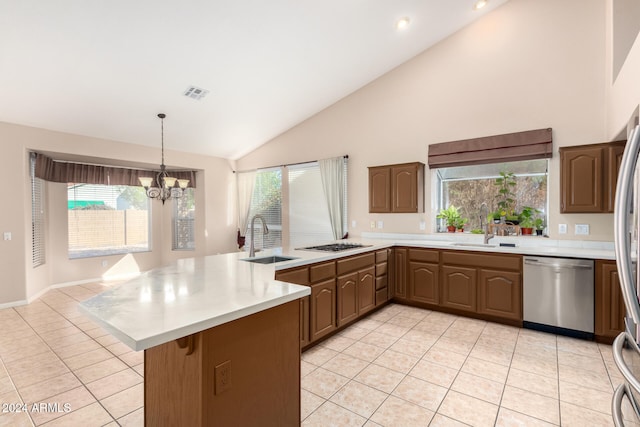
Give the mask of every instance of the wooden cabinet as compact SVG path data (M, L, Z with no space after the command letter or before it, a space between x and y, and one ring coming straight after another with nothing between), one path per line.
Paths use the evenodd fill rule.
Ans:
M477 281L477 272L475 268L464 267L460 266L452 266L444 265L442 268L442 296L441 305L447 307L465 311L476 312Z
M299 299L300 311L300 348L304 347L311 342L310 337L311 333L310 328L310 298L309 296ZM286 282L303 285L309 285L309 268L305 266L283 270L277 271L276 270L275 279Z
M413 213L424 212L424 163L412 163L378 166L369 168L369 213Z
M431 249L409 249L408 280L408 300L436 305L439 305L439 251Z
M375 274L375 268L373 266L365 270L358 272L358 314L361 315L371 311L375 306L376 289Z
M338 327L347 324L375 307L376 290L375 271L375 252L370 252L365 254L339 259L336 263L338 277L337 282L337 323Z
M307 296L299 300L300 308L300 343L301 349L311 342L310 332L311 334L310 325L310 305L311 297Z
M516 320L522 320L522 288L521 284L520 273L506 271L486 269L480 269L478 275L478 305L477 309L478 313Z
M375 306L379 306L387 301L389 297L388 285L389 281L388 277L389 275L389 257L392 250L390 249L383 249L375 253Z
M394 269L393 298L400 299L406 299L406 280L408 264L408 248L394 248Z
M311 287L310 306L309 314L310 318L310 341L312 342L330 333L336 329L336 280L332 279L312 285Z
M595 267L595 336L598 341L611 343L619 333L623 331L625 327L624 318L626 314L625 306L620 287L617 269L615 261L596 260Z
M358 318L358 303L357 298L358 284L358 274L356 272L350 274L338 277L337 282L338 307L337 320L338 327Z
M560 147L561 175L560 191L561 195L561 213L602 213L613 212L615 189L620 162L624 148L625 141L616 141L618 142L567 147Z

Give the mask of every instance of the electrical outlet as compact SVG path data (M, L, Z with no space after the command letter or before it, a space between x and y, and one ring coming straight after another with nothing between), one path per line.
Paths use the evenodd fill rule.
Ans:
M575 224L575 235L589 235L589 225L587 224Z
M567 224L558 224L558 233L561 234L566 234L567 232Z
M351 225L352 228L356 228L357 227L357 223L356 220L352 220Z
M370 221L370 227L371 229L375 229L375 221Z
M11 241L12 239L12 233L10 232L4 232L4 233L3 237L5 241Z
M422 219L419 223L419 229L421 230L425 230L426 228L426 222L423 220Z
M107 267L108 265L108 261L106 260L102 260L101 262L101 266L103 267Z
M380 220L378 221L377 222L377 228L379 229L383 229L383 222L384 221Z
M219 365L215 366L214 371L215 386L214 395L218 395L222 393L231 388L231 361L229 360L224 362Z

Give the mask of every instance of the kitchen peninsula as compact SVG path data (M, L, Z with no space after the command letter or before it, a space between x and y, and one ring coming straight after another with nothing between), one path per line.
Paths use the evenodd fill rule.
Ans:
M274 281L274 266L241 261L247 254L233 253L220 255L179 260L169 266L150 271L137 278L81 303L82 310L133 350L144 350L144 392L145 426L174 425L205 426L216 425L256 425L257 420L270 420L276 425L297 425L300 419L300 381L299 300L310 293L309 287Z

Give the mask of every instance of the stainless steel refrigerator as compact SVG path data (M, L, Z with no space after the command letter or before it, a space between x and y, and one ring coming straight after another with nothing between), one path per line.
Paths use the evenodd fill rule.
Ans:
M639 278L636 263L637 255L639 251L638 236L640 212L638 161L640 150L640 126L629 127L628 137L619 171L614 212L614 233L616 260L620 285L626 308L626 330L615 339L612 348L614 361L621 375L612 399L612 413L614 424L618 426L640 425L640 412L638 404L640 400L640 348L638 344L640 340L639 325L640 327Z

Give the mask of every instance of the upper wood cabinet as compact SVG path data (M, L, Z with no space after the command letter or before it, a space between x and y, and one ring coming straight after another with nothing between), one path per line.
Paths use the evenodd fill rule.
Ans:
M424 212L424 163L410 163L369 167L369 213L417 213Z
M626 141L616 141L618 142L567 147L560 147L561 173L561 213L608 213L613 212L618 171Z

